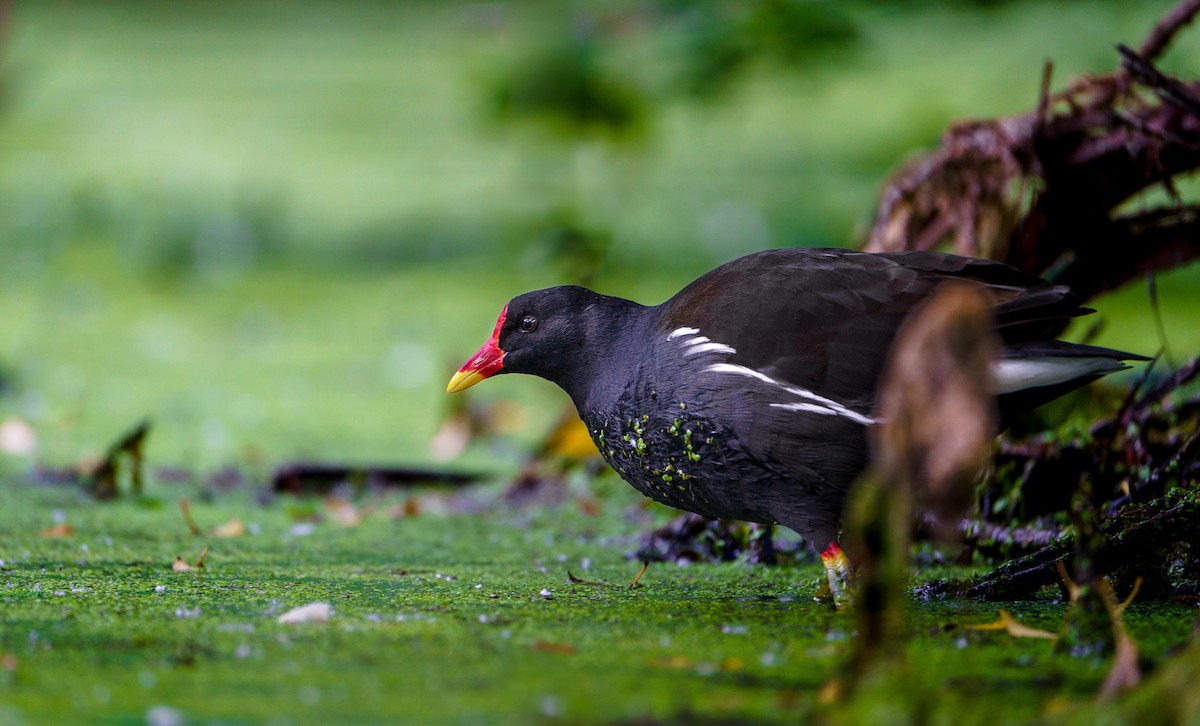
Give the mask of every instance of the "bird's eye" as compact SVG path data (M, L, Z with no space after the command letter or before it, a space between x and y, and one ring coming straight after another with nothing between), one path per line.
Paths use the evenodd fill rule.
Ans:
M532 316L526 316L521 321L519 327L519 331L526 333L533 332L537 327L537 319Z

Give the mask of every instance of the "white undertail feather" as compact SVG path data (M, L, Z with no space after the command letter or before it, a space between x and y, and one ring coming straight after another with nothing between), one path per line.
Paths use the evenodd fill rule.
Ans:
M995 362L992 367L994 391L997 395L1013 393L1029 389L1058 385L1089 376L1109 373L1124 369L1125 365L1111 358L1095 357L1032 357L1016 359L1003 359Z

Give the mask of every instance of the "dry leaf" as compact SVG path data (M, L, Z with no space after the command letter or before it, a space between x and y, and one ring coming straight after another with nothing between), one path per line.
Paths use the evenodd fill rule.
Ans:
M277 622L284 624L317 623L326 623L332 615L332 607L326 602L314 602L309 604L295 608L284 613L277 618Z
M564 410L554 427L542 441L535 456L540 459L548 457L560 457L578 461L596 458L600 455L585 425L572 406Z
M179 555L172 565L172 569L177 572L183 572L195 569L203 569L205 566L204 561L209 549L207 546L201 552L197 562L193 565L188 563Z
M466 448L472 437L472 429L470 420L465 414L459 415L452 415L445 419L430 441L430 450L436 461L447 461L460 455Z
M70 525L66 523L59 523L42 530L38 533L40 537L53 538L61 538L73 536L75 532L74 528Z
M599 515L602 509L600 502L594 498L585 496L576 500L576 505L580 513L586 516L593 517Z
M421 511L420 501L416 496L410 497L405 500L402 511L404 517L415 517L420 515Z
M542 652L562 654L575 654L576 648L572 645L565 643L554 642L545 640L536 640L531 645L532 649Z
M820 688L817 693L816 699L819 704L826 705L830 705L842 700L846 693L846 685L844 681L835 678L824 683Z
M998 620L991 623L981 624L973 624L963 625L964 629L973 630L1003 630L1013 637L1024 638L1057 639L1058 635L1051 632L1027 626L1014 619L1006 610L1000 609Z
M245 526L239 518L233 518L224 524L219 526L212 531L212 535L219 538L233 538L243 536L247 531Z
M569 570L567 570L568 580L571 584L575 584L591 586L605 586L605 583L594 582L585 580L577 577Z
M347 500L339 497L329 497L324 500L324 507L333 520L346 527L356 527L361 523L370 510L360 510Z
M661 658L655 661L655 665L661 668L678 669L689 669L694 666L694 662L685 656L679 655L669 657Z

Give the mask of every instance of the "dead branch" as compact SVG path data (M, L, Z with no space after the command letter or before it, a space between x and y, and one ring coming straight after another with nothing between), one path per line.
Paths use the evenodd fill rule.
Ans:
M1200 257L1200 211L1177 200L1173 179L1200 168L1200 81L1183 81L1162 71L1154 63L1177 33L1200 12L1200 0L1185 0L1158 23L1137 51L1120 45L1121 65L1115 72L1076 79L1059 93L1049 93L1050 65L1044 70L1037 108L1027 113L1000 119L954 123L946 133L939 148L902 168L883 189L866 249L880 251L947 246L962 254L1001 259L1025 271L1051 276L1087 298L1146 274L1174 267ZM1131 214L1121 214L1121 207L1139 194L1161 184L1175 203Z

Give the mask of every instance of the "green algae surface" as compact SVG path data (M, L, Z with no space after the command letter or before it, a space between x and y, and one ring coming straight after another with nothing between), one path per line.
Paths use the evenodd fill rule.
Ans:
M813 718L843 722L913 721L995 724L1081 718L1107 672L1108 662L1056 654L1052 642L965 629L964 624L990 622L1002 606L1028 625L1056 631L1067 607L1052 592L1040 601L996 604L966 601L912 602L906 657L886 685L867 690L846 706L823 704L820 694L847 656L856 621L811 601L822 570L803 561L773 568L742 563L652 566L637 588L627 586L639 566L626 557L639 531L670 512L641 506L636 495L611 475L583 483L600 512L585 515L575 506L524 511L503 503L488 484L454 498L459 505L416 516L401 516L403 494L357 502L362 521L351 527L318 503L282 498L261 505L248 489L212 496L190 507L202 534L190 534L175 499L201 494L186 487L152 483L149 499L95 503L70 488L37 487L10 475L0 489L0 721L13 724L78 722L135 723L172 717L188 723L486 722L490 723L667 721L796 722ZM1190 606L1134 602L1126 619L1147 663L1155 663L1188 638L1196 610ZM333 615L326 623L279 624L278 615L311 602L330 603ZM221 539L210 532L237 517L246 533ZM207 545L204 568L174 571L177 556L193 564ZM445 495L415 495L426 506Z

